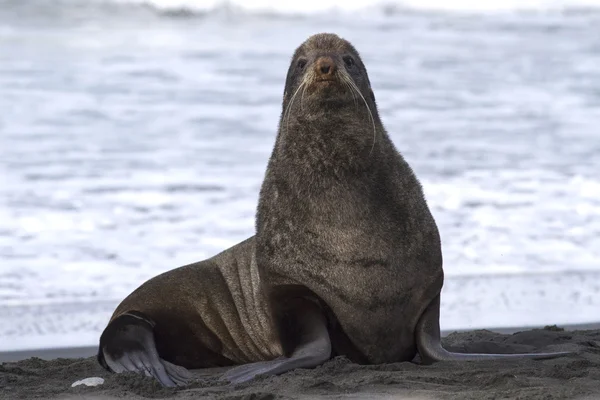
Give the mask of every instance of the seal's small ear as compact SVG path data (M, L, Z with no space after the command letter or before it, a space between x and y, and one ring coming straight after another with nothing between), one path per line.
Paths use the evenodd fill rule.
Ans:
M375 98L373 90L370 88L370 95L373 102L375 103Z

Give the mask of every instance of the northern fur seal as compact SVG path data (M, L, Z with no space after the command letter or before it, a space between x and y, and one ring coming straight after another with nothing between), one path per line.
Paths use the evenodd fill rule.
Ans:
M441 348L439 322L440 293L443 282L441 246L437 227L424 198L420 183L392 143L382 126L365 67L353 45L333 34L316 34L305 41L295 52L287 75L279 131L261 191L256 221L257 235L207 260L169 271L144 283L119 305L100 339L98 359L102 366L115 372L133 371L154 377L167 387L185 383L189 376L186 369L240 364L224 376L234 382L243 382L259 374L279 374L295 368L317 366L334 355L345 355L360 364L411 361L418 352L425 363L443 360L474 360L504 357L549 358L571 353L549 353L506 355L451 353Z
M256 260L272 290L270 303L277 304L293 296L317 301L326 316L328 336L311 343L306 339L298 355L265 363L234 368L226 376L235 381L247 380L256 374L281 373L298 357L318 363L329 348L322 343L331 343L333 354L342 354L359 363L381 363L411 361L418 352L424 364L444 360L475 360L504 357L539 358L554 357L571 353L517 354L465 354L448 352L441 346L439 321L440 297L443 281L441 244L437 227L425 200L421 185L411 168L395 148L381 122L366 69L358 53L350 43L333 34L317 34L309 38L296 50L287 74L279 130L260 194L256 223ZM283 343L285 355L295 353L298 343Z

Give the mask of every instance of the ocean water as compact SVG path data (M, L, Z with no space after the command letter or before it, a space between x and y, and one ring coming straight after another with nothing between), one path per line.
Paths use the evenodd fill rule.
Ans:
M285 75L293 51L309 34L334 31L354 43L366 63L384 123L392 139L419 176L442 236L446 280L442 297L442 329L450 329L597 322L600 315L600 1L441 1L302 1L294 4L267 0L237 1L0 0L0 350L96 344L100 333L118 302L146 279L177 266L207 258L252 235L258 193L276 132Z

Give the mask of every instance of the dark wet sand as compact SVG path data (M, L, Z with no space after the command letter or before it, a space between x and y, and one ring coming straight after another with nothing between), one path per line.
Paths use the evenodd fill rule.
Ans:
M171 399L315 399L497 399L600 399L600 329L567 331L548 328L505 334L482 330L454 333L444 338L444 346L454 351L511 353L537 351L578 351L577 355L547 360L445 362L424 366L409 362L372 366L361 366L339 357L313 370L298 370L276 377L263 377L247 384L232 386L218 380L224 369L195 371L196 380L185 389L163 389L148 378L127 374L116 375L104 371L96 362L94 357L71 359L61 358L47 361L37 358L0 364L0 397L8 399L140 399L144 398ZM89 377L101 377L105 379L104 385L94 387L79 386L71 389L72 382Z

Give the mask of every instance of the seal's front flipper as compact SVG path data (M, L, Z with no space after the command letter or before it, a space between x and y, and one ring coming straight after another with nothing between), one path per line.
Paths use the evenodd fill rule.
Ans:
M157 351L153 333L154 323L150 318L139 312L132 311L123 314L111 321L101 336L99 350L97 357L100 364L106 369L116 373L120 373L129 371L152 376L165 387L184 386L192 375L186 369L168 362L160 358Z
M259 375L277 375L298 368L310 368L318 366L328 360L331 356L331 344L325 317L318 307L310 307L308 308L303 308L301 312L296 311L294 324L298 328L296 333L298 340L298 344L289 357L280 357L274 360L247 364L232 368L228 372L224 374L223 378L233 383L240 383L248 381Z
M442 347L441 342L439 321L440 299L439 294L429 305L420 318L415 331L417 346L423 364L430 364L437 361L454 361L461 360L470 361L496 359L544 359L553 358L575 354L570 352L536 353L512 354L489 354L457 353L449 352Z

